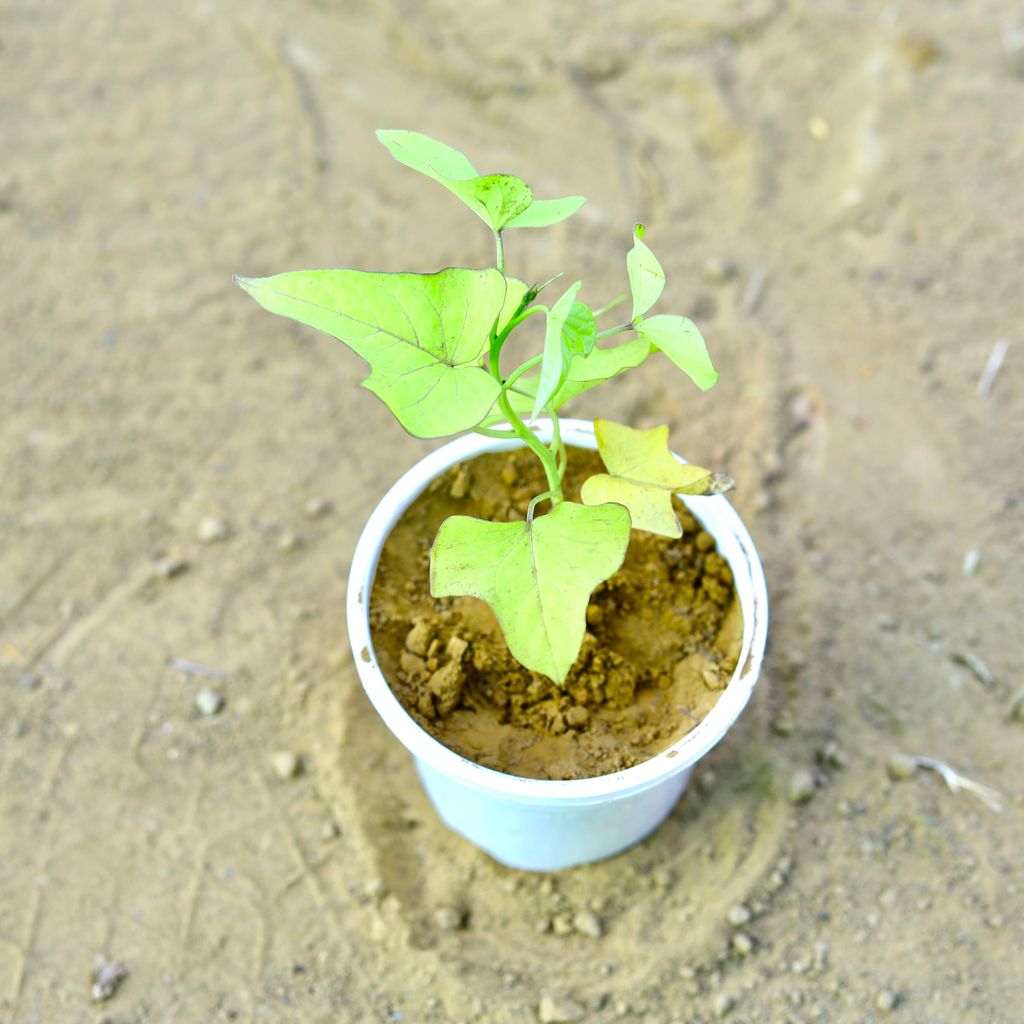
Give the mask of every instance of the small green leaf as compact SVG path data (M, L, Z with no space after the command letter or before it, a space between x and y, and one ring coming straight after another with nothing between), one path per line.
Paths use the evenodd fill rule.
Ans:
M704 340L699 330L691 320L685 317L669 315L657 315L642 320L637 329L638 335L663 352L704 391L710 388L718 381L718 375L713 366Z
M665 274L659 262L652 252L642 240L645 230L643 224L637 224L634 229L634 246L626 256L628 278L633 301L632 321L634 322L654 305L661 295L665 285Z
M442 183L452 180L463 180L476 177L478 173L465 155L451 147L420 133L403 130L377 130L377 137L397 161Z
M473 427L486 416L501 389L492 376L479 365L495 323L507 302L506 280L499 271L450 268L434 274L374 273L349 270L318 270L293 272L260 279L235 278L237 282L268 310L320 329L345 343L370 364L371 374L361 385L379 396L407 431L418 437L446 436ZM507 285L513 290L526 287L512 278Z
M629 342L610 348L594 348L589 355L576 357L570 365L568 376L559 387L547 406L556 412L568 402L589 389L619 374L642 364L651 352L651 344L640 337ZM527 416L532 412L532 404L525 404L536 396L539 378L535 375L521 378L509 393L518 414L522 406ZM488 423L498 422L505 417L498 415L488 417ZM517 396L529 396L521 399L523 406L516 403Z
M533 201L532 190L520 179L510 175L498 174L478 177L466 180L438 179L447 188L461 199L495 232L499 232L513 219L528 208Z
M442 524L431 550L431 592L435 597L472 596L484 601L493 609L512 655L530 671L542 673L561 685L583 646L587 602L594 588L613 574L622 564L629 540L630 522L626 509L614 503L595 508L564 501L547 514L528 522L490 522L463 516L452 516Z
M581 497L586 505L600 506L607 502L616 502L629 508L633 528L671 537L681 537L682 530L672 505L672 493L693 494L721 493L721 478L702 468L679 462L668 449L668 426L663 426L647 430L639 430L598 419L594 426L600 454L609 473L591 476L582 486Z
M586 304L574 300L564 325L562 335L565 349L574 356L583 356L588 355L593 351L596 341L596 326L594 314Z
M518 311L521 303L529 288L526 283L518 279L506 276L507 289L504 304L497 318L495 333L501 333Z
M575 213L586 201L583 196L571 196L550 200L534 200L529 207L506 224L507 228L540 228L550 226L566 219Z
M563 294L548 310L543 356L536 394L531 416L536 418L565 379L568 364L566 349L562 339L564 326L582 282L577 281L566 290Z
M507 227L545 227L570 217L585 201L584 197L573 196L552 200L534 200L532 190L519 178L505 174L480 176L465 155L451 147L420 133L401 130L378 130L377 138L399 162L435 180L461 199L497 233Z

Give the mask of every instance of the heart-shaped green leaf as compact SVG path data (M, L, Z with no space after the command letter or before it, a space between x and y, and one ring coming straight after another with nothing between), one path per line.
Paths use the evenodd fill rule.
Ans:
M681 526L673 509L671 497L675 493L699 494L720 493L727 488L725 479L702 468L677 461L668 448L668 426L663 426L647 430L639 430L598 419L594 426L600 454L609 473L591 476L582 486L581 497L586 505L601 506L607 502L616 502L629 508L633 528L671 537L681 537Z
M529 186L516 176L498 174L478 177L466 180L441 180L442 184L457 196L496 232L500 231L515 217L528 209L533 200Z
M497 233L507 227L543 227L560 222L573 214L585 201L584 197L573 196L552 200L535 200L529 186L519 178L504 174L480 176L469 160L459 151L420 133L402 130L378 130L377 137L396 160L438 182L461 199Z
M493 609L513 656L529 670L542 673L561 685L583 646L587 602L594 588L613 574L622 564L629 540L630 518L624 506L611 504L593 508L564 501L547 514L528 522L490 522L463 516L452 516L442 524L431 550L431 593L435 596L476 596Z
M371 365L371 373L362 385L382 399L405 429L417 437L443 437L475 426L486 416L500 390L496 380L479 365L496 321L501 315L511 316L527 287L521 282L505 278L499 271L451 268L432 274L397 274L339 270L298 271L260 279L236 278L237 282L268 310L317 328L344 342ZM510 292L515 293L515 304L509 307Z
M626 257L628 278L633 301L632 318L634 323L654 305L660 297L665 286L665 274L661 265L650 249L642 240L646 230L641 223L634 226L634 245Z
M704 391L711 388L719 379L712 363L703 337L694 323L686 317L667 315L657 315L641 320L637 327L638 335L663 352Z
M543 356L536 394L531 416L536 417L547 404L565 378L572 355L566 351L566 347L563 341L563 328L570 313L581 284L578 280L566 290L563 294L547 311L547 318Z

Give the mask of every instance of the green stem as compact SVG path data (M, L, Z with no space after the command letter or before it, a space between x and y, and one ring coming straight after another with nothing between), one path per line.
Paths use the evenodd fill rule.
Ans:
M511 430L502 430L479 426L474 428L474 432L487 437L499 439L516 439L519 435Z
M523 374L528 372L543 361L543 355L539 355L528 360L515 369L503 383L503 390L507 391L510 390Z
M533 498L528 505L526 516L526 522L531 524L534 517L534 513L536 505L545 500L551 499L554 508L556 496L554 491L545 491Z
M515 433L539 458L544 468L551 495L552 507L556 506L564 499L555 456L523 422L515 412L507 395L507 391L503 390L498 398L499 407Z
M555 455L559 481L563 480L567 465L568 458L566 449L561 437L559 419L557 413L553 410L550 411L553 435L552 438L551 450Z
M598 340L612 335L629 331L633 329L633 324L630 322L597 333L595 340Z
M503 275L505 271L505 264L503 242L500 231L495 231L496 253L496 267Z

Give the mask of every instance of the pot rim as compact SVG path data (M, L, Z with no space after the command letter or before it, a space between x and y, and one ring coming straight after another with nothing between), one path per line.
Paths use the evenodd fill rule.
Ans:
M743 641L736 669L711 711L699 724L672 745L638 765L606 775L576 780L547 780L515 776L483 766L452 751L422 728L407 712L389 686L376 658L369 625L369 603L382 545L404 512L436 477L455 464L485 453L513 450L524 446L524 442L468 434L449 442L414 464L387 492L369 518L357 544L351 565L346 599L348 632L356 667L366 694L390 730L415 757L472 787L526 803L581 804L624 797L657 784L691 766L719 742L748 703L763 660L768 620L768 601L764 573L753 540L736 511L724 496L704 497L681 496L691 512L715 538L721 555L729 562L743 614ZM592 422L578 419L559 419L564 443L591 449L597 448ZM551 421L538 419L534 424L542 441L551 441Z

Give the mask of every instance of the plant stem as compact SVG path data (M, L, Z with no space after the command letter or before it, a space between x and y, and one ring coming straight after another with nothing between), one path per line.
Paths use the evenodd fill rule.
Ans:
M503 242L500 231L494 232L496 245L496 267L503 275L505 271L505 264Z
M555 455L559 481L563 480L567 465L568 458L566 448L562 440L560 430L560 423L557 413L552 409L550 413L552 424L553 435L552 439L551 450Z
M474 432L487 437L499 439L515 439L520 436L511 430L503 430L479 426L474 428Z
M531 524L534 517L534 512L536 505L545 500L550 499L554 507L555 502L555 494L551 491L545 491L533 498L528 505L526 516L526 522Z
M524 374L528 372L543 361L543 355L539 355L528 360L515 369L503 383L503 389L506 391L511 390L513 386L519 379Z
M554 507L564 499L555 456L523 422L515 412L507 395L507 391L503 390L498 399L499 407L515 433L539 458L544 468L551 495L552 506Z
M618 333L622 333L633 329L633 324L630 322L597 333L595 340L598 340Z

